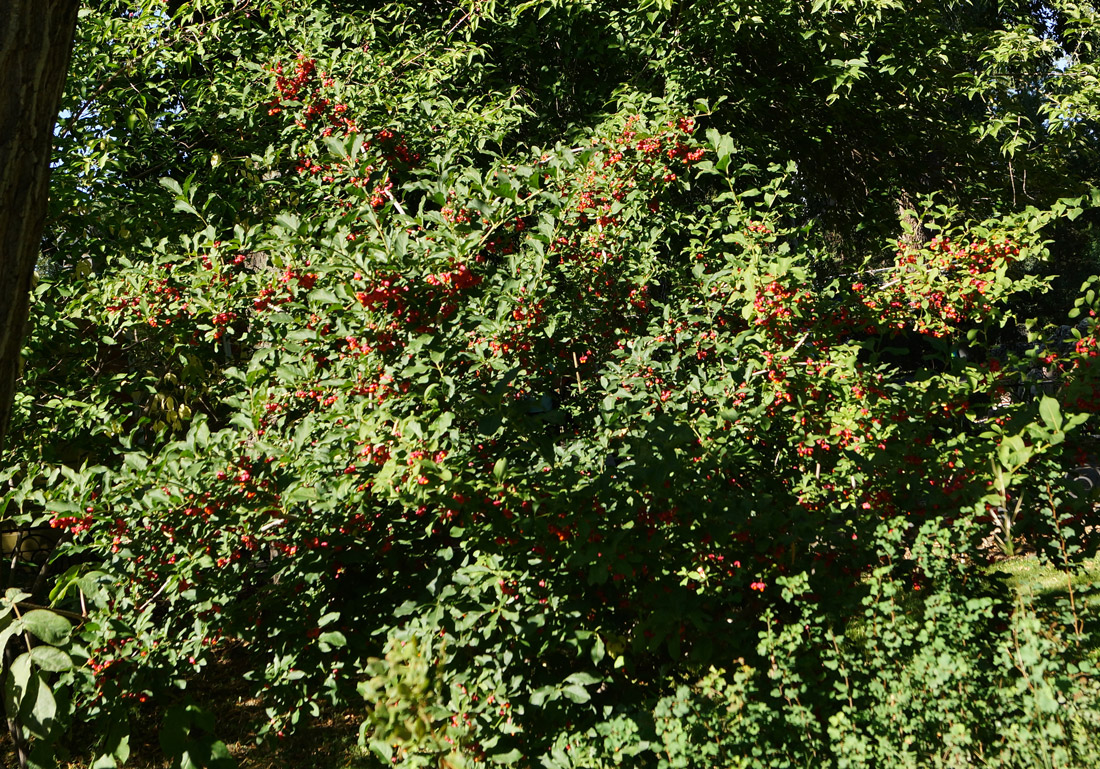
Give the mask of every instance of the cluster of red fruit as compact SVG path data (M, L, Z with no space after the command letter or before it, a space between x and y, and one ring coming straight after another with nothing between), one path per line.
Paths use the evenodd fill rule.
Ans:
M997 272L1020 257L1019 245L1008 239L995 242L980 240L969 243L954 243L947 237L937 237L924 248L904 247L897 252L894 270L887 273L891 278L878 285L870 287L859 281L851 286L868 310L881 317L888 327L914 330L919 333L937 337L947 337L961 323L969 321L978 322L992 310L988 289L997 282Z
M94 515L88 515L84 516L56 516L50 519L50 524L51 528L64 529L75 535L88 530L95 521Z

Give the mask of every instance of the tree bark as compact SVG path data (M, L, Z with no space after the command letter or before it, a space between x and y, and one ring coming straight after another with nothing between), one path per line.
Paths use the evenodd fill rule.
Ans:
M15 388L19 373L21 345L28 312L29 293L46 215L53 131L70 58L79 4L78 0L4 0L0 8L0 70L6 80L0 90L0 452L10 422Z

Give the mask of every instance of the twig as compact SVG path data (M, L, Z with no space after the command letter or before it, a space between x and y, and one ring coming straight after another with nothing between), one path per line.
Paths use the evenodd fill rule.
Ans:
M50 612L74 621L78 621L82 623L87 619L87 615L51 607L25 602L17 602L14 606L21 608L27 611L36 610L42 610ZM86 613L86 608L83 602L83 594L81 594L82 602L82 608Z
M8 713L6 721L8 730L15 748L19 767L23 769L28 765L29 755L29 746L23 733L18 717L18 713ZM10 674L10 669L15 656L9 645L5 646L2 657L3 661L2 672L4 677Z
M450 35L454 33L460 25L466 21L470 16L470 12L466 11L460 19L445 33L445 37L450 37Z
M25 645L29 654L32 650L28 633L24 631L22 634ZM22 620L22 615L20 614L18 604L13 604L13 611L15 615L17 620Z
M401 205L393 195L389 189L385 190L385 194L390 200L393 204L399 213L403 216L408 216L407 214Z
M139 614L167 589L168 586L172 581L170 577L150 598L136 610Z
M851 691L851 685L846 666L841 661L841 652L834 633L830 630L829 635L830 640L837 655L837 659L840 671L844 679L849 707L854 710L854 703Z
M799 340L789 354L789 355L793 355L804 343L810 334L810 331L806 331Z
M1060 551L1063 559L1067 581L1067 587L1071 610L1074 620L1074 628L1076 632L1075 644L1079 647L1083 633L1083 625L1076 608L1071 569L1065 539L1059 519L1059 515L1054 503L1054 497L1049 484L1047 484L1048 499L1056 531L1058 535Z

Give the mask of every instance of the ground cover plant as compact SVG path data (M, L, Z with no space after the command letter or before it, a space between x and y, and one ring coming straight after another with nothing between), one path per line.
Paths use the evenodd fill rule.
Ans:
M16 743L30 766L78 760L101 769L128 763L133 725L159 721L162 752L179 767L233 766L204 677L232 668L265 714L256 727L267 740L308 733L315 719L354 713L363 766L450 767L1093 766L1100 715L1094 569L1098 321L1096 10L1090 3L748 2L475 2L387 3L177 2L92 2L82 11L57 141L53 194L8 450L3 457L5 703ZM992 563L1024 551L1057 588L1017 591Z

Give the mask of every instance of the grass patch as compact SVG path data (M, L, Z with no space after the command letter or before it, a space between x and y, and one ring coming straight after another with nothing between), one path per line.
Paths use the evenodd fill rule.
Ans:
M1000 576L1006 585L1022 598L1048 599L1068 595L1071 588L1083 607L1091 608L1100 606L1100 557L1087 558L1079 568L1071 572L1067 572L1048 563L1040 562L1035 554L1002 560L990 567L990 574Z

